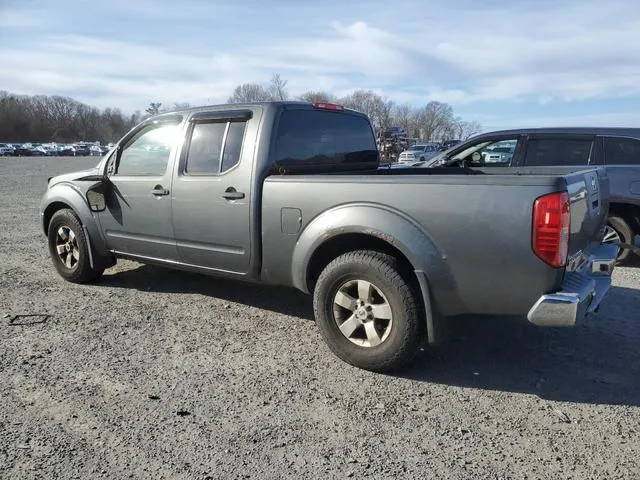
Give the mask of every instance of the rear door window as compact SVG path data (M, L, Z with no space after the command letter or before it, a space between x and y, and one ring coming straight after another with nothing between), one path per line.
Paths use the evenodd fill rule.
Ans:
M227 171L239 163L246 122L199 122L195 123L190 136L185 168L185 175L216 175Z
M605 163L609 165L640 165L640 140L629 138L605 137L604 140Z
M593 139L589 138L576 139L572 138L532 138L528 141L524 161L524 165L529 166L559 166L588 165L590 161L593 144Z
M317 110L299 109L301 110L285 110L280 117L275 143L274 162L280 165L295 165L378 164L378 152L374 136L368 120L364 117L342 112L333 112Z

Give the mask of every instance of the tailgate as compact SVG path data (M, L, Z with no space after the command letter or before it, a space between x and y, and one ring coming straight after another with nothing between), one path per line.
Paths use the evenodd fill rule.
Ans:
M592 253L600 244L604 234L609 205L609 183L605 168L580 171L563 176L570 199L570 213L571 217L569 247L569 270L576 268L585 256Z

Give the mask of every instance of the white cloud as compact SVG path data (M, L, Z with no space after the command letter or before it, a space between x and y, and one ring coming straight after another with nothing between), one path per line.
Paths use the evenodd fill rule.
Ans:
M292 94L308 90L328 90L340 94L359 88L371 88L399 101L424 101L435 99L457 105L471 105L477 102L520 102L527 100L540 106L560 102L640 96L640 4L636 0L582 1L482 3L455 0L431 5L426 14L421 2L386 2L372 9L361 3L337 4L329 1L322 13L310 18L308 28L299 28L305 16L312 14L310 5L273 8L282 19L255 31L238 20L238 26L226 25L237 34L223 38L215 36L215 28L194 47L180 51L180 38L170 34L162 45L148 41L118 40L117 23L111 36L47 33L46 24L30 32L24 41L2 42L0 49L0 85L8 91L70 95L99 106L118 105L127 110L144 107L150 101L224 102L236 85L246 82L265 82L277 71L287 80ZM230 2L188 2L183 5L112 0L110 8L139 19L140 27L149 19L174 19L187 25L186 18L236 18L243 9ZM0 25L25 35L20 22L38 22L42 15L23 15L16 9L2 11ZM403 21L390 21L401 12Z
M636 112L605 112L580 115L536 116L520 116L516 118L507 118L496 116L479 116L477 120L483 125L485 131L516 128L557 127L619 127L640 128L640 118Z
M43 22L44 18L37 10L19 9L4 7L0 7L0 28L4 30L6 29L34 27L39 25Z

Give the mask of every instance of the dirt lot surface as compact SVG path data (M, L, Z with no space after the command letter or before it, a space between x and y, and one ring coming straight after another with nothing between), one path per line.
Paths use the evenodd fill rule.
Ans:
M310 298L289 290L233 283L121 261L97 285L79 286L63 282L51 264L39 225L38 206L48 176L97 164L95 158L0 158L0 477L20 479L113 478L316 478L585 479L640 478L640 266L617 269L614 286L598 314L578 327L566 330L536 329L519 320L463 319L452 322L450 342L436 351L423 354L415 366L397 377L364 372L340 362L323 344L312 319ZM29 313L44 317L14 317Z

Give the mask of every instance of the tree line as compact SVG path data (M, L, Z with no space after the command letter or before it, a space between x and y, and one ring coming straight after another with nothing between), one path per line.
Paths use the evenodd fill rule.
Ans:
M248 103L260 101L273 101L293 99L312 102L317 101L334 102L365 113L370 119L377 133L388 131L393 125L403 128L409 137L430 141L453 140L464 140L482 131L482 126L476 121L468 121L455 115L453 109L449 104L433 100L428 102L424 107L414 107L407 103L399 104L370 90L359 89L344 97L338 97L328 92L311 90L292 98L287 91L287 82L278 74L274 74L270 81L265 85L258 83L247 83L238 85L226 103Z
M151 102L145 110L125 115L119 108L99 109L65 96L21 95L0 91L0 142L51 142L68 143L82 140L106 143L115 142L134 126L148 116L189 107L188 103L175 103L167 107L158 102ZM399 104L370 90L360 89L340 98L328 92L311 90L294 97L289 94L286 81L278 74L274 74L267 84L247 83L236 86L226 103L246 103L276 100L293 100L335 102L362 112L368 115L377 134L396 126L403 128L409 137L435 141L453 139L465 139L481 131L481 127L477 122L464 120L454 114L453 108L445 102L429 101L424 107L416 108L406 103Z
M139 121L139 113L126 115L117 108L108 108L101 110L68 97L38 95L32 96L11 94L5 91L0 91L0 141L11 142L58 142L63 143L83 140L92 141L100 141L104 143L115 141Z
M34 142L45 143L49 142L68 143L79 141L98 141L104 144L115 142L144 118L159 113L188 107L188 104L175 104L169 107L161 108L161 103L153 103L143 112L138 111L127 115L117 108L98 109L69 97L37 95L33 96L13 94L5 91L0 91L0 142L12 142L19 143Z

